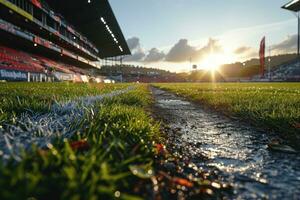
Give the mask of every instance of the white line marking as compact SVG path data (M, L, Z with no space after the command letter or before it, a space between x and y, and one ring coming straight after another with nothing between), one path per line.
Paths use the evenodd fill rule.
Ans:
M21 161L20 152L21 149L29 150L33 144L40 148L44 148L47 144L52 142L54 138L61 137L68 138L78 131L76 128L77 123L80 121L86 112L86 108L93 110L92 106L97 102L101 101L105 98L111 98L128 92L134 88L129 86L127 89L119 90L111 92L111 93L88 97L81 97L75 100L69 101L65 103L55 103L51 108L49 112L44 114L35 114L23 113L14 125L4 124L0 129L0 156L5 160L13 158L17 161Z

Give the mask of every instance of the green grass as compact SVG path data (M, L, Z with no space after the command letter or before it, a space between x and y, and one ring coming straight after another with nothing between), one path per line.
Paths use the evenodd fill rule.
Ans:
M125 94L98 103L86 111L85 117L80 120L77 134L69 139L59 138L45 149L39 149L33 146L31 151L22 152L22 161L18 162L11 160L4 163L0 160L0 199L134 199L149 198L149 190L151 183L149 179L153 165L155 154L154 144L160 141L159 125L144 111L152 101L150 94L145 85L134 85L135 89ZM300 131L292 126L300 121L300 84L287 83L269 84L195 84L187 83L185 84L154 84L157 86L202 103L227 114L245 119L259 126L267 127L272 130L279 131L288 135L297 135ZM49 111L51 105L56 102L62 102L79 97L107 93L115 90L128 88L129 84L114 84L110 85L92 84L74 84L60 83L54 84L2 83L0 91L0 123L10 123L23 112L36 112L41 113ZM71 143L85 138L90 148L83 150L73 150Z
M24 152L20 162L10 161L6 163L0 163L0 199L113 199L117 197L121 199L138 199L143 198L144 188L139 184L149 181L137 177L132 173L131 169L139 169L139 165L150 170L153 164L154 152L153 143L159 139L159 126L149 117L145 111L151 100L148 90L142 85L135 85L136 88L128 93L109 99L97 104L93 108L99 108L99 111L89 110L81 121L78 134L73 136L70 140L60 138L51 145L48 150L43 150L33 147L31 152ZM100 85L48 84L27 85L28 84L1 84L1 103L2 114L2 120L10 120L9 112L19 113L27 109L45 112L54 101L63 101L80 96L94 95L126 87L129 85ZM70 141L78 141L86 138L90 148L86 150L73 150L70 145ZM21 98L21 103L16 102L14 96ZM14 101L19 105L13 105Z
M189 83L175 84L155 84L155 86L165 89L203 104L229 115L244 119L249 121L257 126L267 128L271 130L279 132L286 136L294 136L299 137L299 129L295 128L295 124L300 123L300 83L214 83Z
M0 126L3 122L12 121L14 117L24 112L47 112L52 104L56 102L61 102L73 99L77 97L92 95L97 95L109 92L116 89L123 89L129 86L126 84L81 84L59 83L0 83Z

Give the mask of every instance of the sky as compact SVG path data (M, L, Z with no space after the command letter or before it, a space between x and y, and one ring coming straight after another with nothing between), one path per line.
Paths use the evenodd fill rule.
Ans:
M132 56L128 56L125 60L127 64L134 64L143 66L160 68L178 72L191 70L191 64L196 64L200 68L208 68L227 63L246 60L253 57L258 57L258 51L260 40L265 36L269 51L272 55L286 53L292 53L296 51L297 31L297 21L294 14L280 8L289 0L110 0L111 5L121 27L130 48L132 52Z

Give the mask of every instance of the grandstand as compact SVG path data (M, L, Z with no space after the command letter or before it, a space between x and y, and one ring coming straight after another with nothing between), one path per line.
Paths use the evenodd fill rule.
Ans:
M298 57L297 58L285 63L278 65L280 66L275 67L269 72L265 74L264 79L268 79L270 81L300 81L300 61L299 57L300 53L300 19L299 15L300 7L300 1L298 0L293 0L281 7L284 9L297 13L298 25L298 36L297 53Z
M298 58L296 59L295 59L280 65L276 67L270 72L265 74L265 78L267 78L273 81L300 81L300 59Z
M297 48L297 57L287 62L278 65L274 67L270 67L270 71L266 72L263 76L257 75L253 77L252 78L253 81L300 81L300 29L300 17L299 13L300 9L300 0L292 0L281 7L284 9L293 12L296 14L298 22L298 32L297 37L298 35Z
M128 46L112 10L108 0L95 1L85 0L0 0L0 80L25 81L88 81L91 73L101 67L99 63L106 59L122 60L123 56L131 54Z

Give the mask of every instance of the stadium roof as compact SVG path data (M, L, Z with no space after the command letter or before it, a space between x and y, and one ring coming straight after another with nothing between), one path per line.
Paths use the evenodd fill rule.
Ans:
M293 0L283 6L282 8L285 9L296 12L300 11L300 0Z
M75 28L87 37L90 41L94 43L99 50L99 56L102 58L118 56L127 55L131 54L129 48L119 25L111 7L108 0L46 0L47 4L56 12L60 13L68 22L75 26Z

